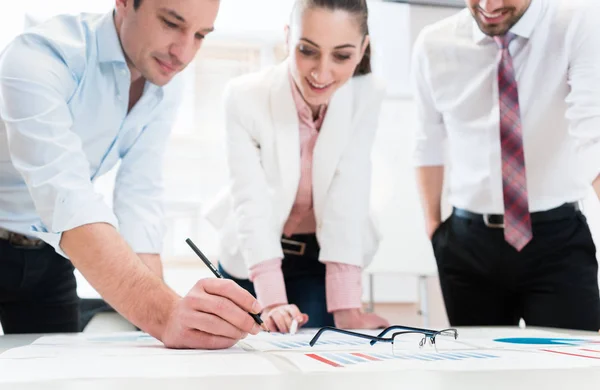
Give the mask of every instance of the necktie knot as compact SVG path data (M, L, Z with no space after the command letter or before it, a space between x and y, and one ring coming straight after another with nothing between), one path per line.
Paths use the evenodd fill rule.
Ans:
M495 40L500 49L508 49L510 42L517 36L514 34L509 32L509 33L499 36L494 36L494 40Z

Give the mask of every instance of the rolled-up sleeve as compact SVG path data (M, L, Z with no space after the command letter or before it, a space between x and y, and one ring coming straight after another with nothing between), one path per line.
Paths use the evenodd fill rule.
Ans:
M90 166L82 148L81 138L71 130L72 118L68 102L77 85L77 81L66 64L55 51L39 45L34 48L18 40L7 49L0 60L0 114L6 127L10 157L14 166L23 177L42 222L41 226L34 226L38 236L53 246L62 255L59 246L62 233L82 225L103 222L117 227L116 217L101 195L95 192L90 179Z
M117 175L113 203L114 211L119 221L120 233L136 253L144 253L159 254L162 249L164 230L163 191L163 165L167 142L181 101L181 89L178 83L170 86L170 94L165 99L164 106L156 117L144 128L136 141L124 154Z
M414 166L437 166L444 165L445 159L444 155L445 151L446 133L442 115L436 109L431 88L430 81L427 75L428 69L428 63L423 33L421 34L415 43L412 54L411 73L411 80L414 99L416 107L417 121L414 131L413 156L413 162Z
M600 25L595 17L600 10L600 6L590 5L591 9L583 9L578 11L571 35L572 53L569 66L568 80L571 90L566 100L568 107L566 116L570 123L570 134L574 136L585 174L590 183L600 174Z

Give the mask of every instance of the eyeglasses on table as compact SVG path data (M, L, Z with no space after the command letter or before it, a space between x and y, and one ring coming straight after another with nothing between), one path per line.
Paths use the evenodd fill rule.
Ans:
M395 325L382 330L378 335L372 335L328 326L319 329L309 343L311 347L315 345L324 333L330 332L337 333L369 340L371 345L378 343L390 343L394 354L405 352L427 350L439 352L450 349L454 341L458 339L458 331L454 328L450 328L438 330L426 329Z

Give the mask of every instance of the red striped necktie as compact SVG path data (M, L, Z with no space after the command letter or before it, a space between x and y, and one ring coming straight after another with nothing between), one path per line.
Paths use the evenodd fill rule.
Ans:
M502 162L503 192L504 206L504 232L505 240L519 252L532 240L532 229L528 203L527 186L522 133L522 126L516 78L512 58L508 50L509 44L516 35L510 33L504 36L493 37L501 50L501 57L498 68L499 101L500 115L500 131Z

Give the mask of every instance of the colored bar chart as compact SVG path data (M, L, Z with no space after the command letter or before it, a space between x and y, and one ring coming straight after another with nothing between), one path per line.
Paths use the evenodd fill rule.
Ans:
M592 338L591 339L581 338L539 338L507 338L495 339L496 342L521 346L534 346L543 347L539 351L568 357L589 359L600 360L600 340Z
M330 366L339 368L356 364L366 363L390 360L438 361L452 361L472 359L494 359L500 357L491 353L474 352L470 352L416 353L401 353L396 355L389 353L372 353L356 352L332 353L304 354L309 358Z
M571 348L569 349L560 350L546 349L541 349L541 351L565 356L569 356L588 359L596 359L600 360L600 349L580 348L575 349Z
M277 341L273 340L268 342L276 348L285 349L289 349L310 348L309 340L303 340L293 341L287 340ZM363 340L355 340L351 339L337 340L319 340L317 344L319 346L351 346L368 345L368 343Z

